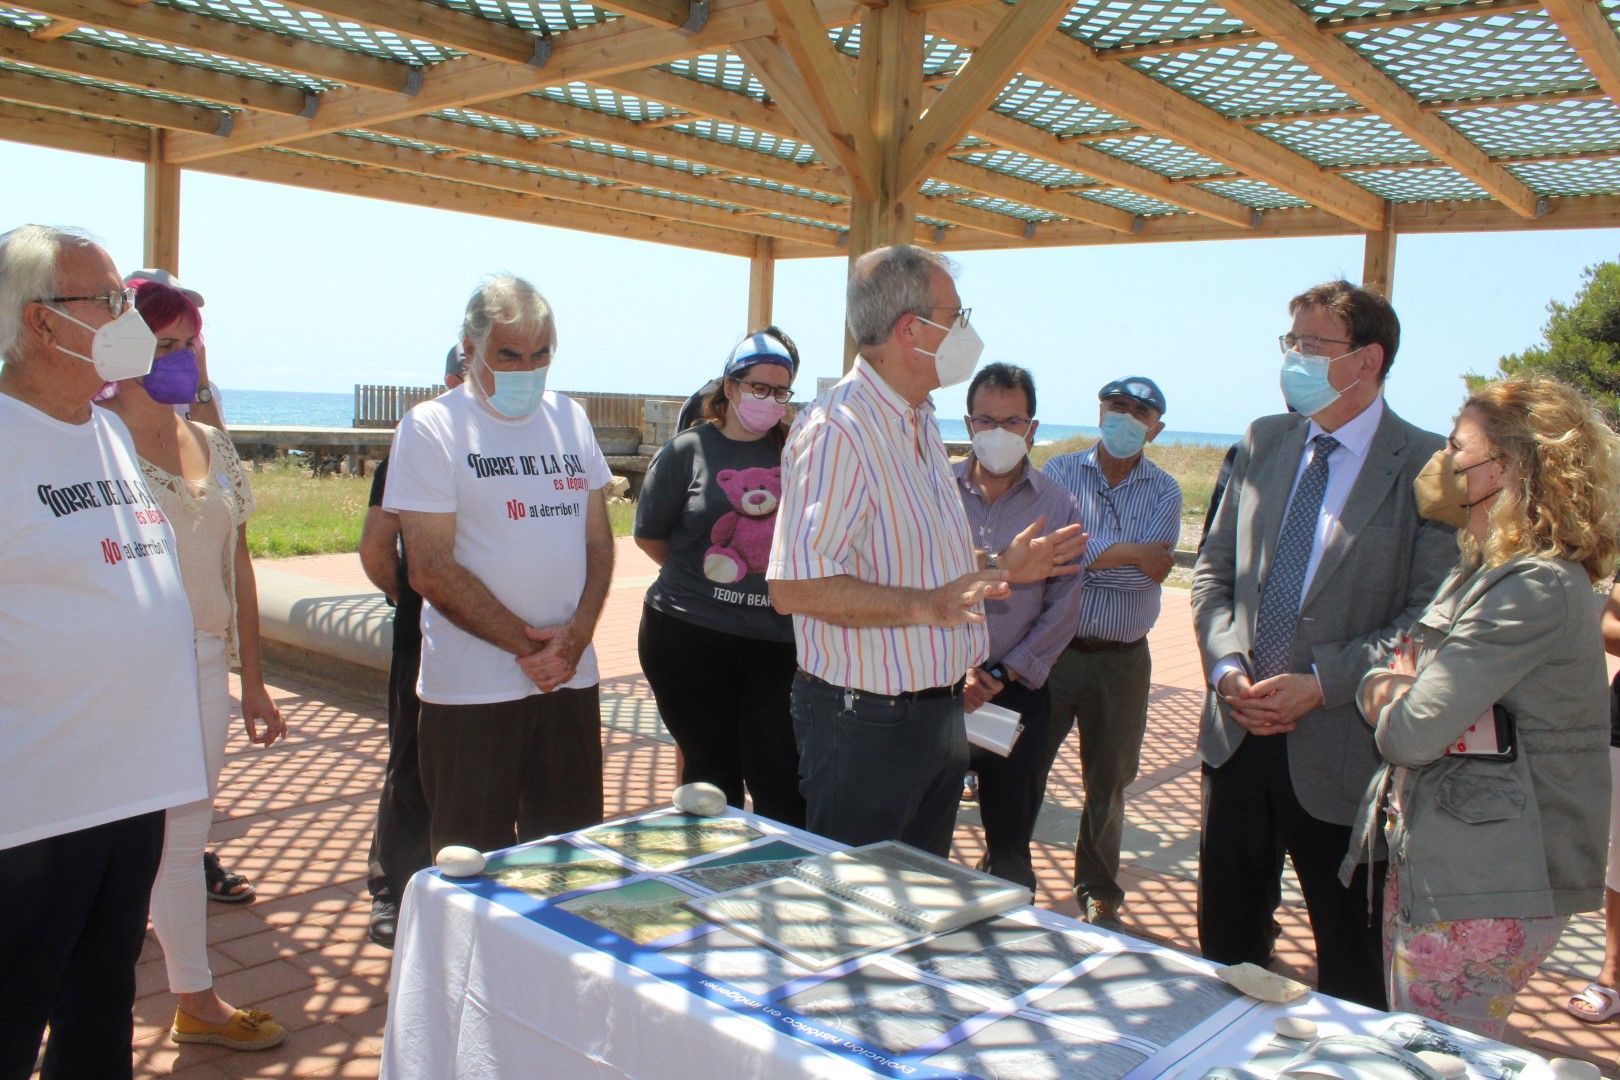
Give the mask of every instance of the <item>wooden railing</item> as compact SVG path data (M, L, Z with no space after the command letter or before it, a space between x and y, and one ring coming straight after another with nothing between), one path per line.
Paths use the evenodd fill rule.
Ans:
M614 442L617 448L608 452L633 454L640 444L660 445L672 432L672 420L684 397L594 392L563 391L583 407L599 439ZM354 428L394 428L409 408L443 392L443 386L416 387L355 385Z
M410 408L423 401L430 400L444 392L445 387L441 384L436 386L415 387L372 385L356 385L354 389L354 408L353 427L358 428L394 428Z

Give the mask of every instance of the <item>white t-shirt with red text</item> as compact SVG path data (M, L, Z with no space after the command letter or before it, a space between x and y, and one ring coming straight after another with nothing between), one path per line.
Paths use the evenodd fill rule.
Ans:
M127 428L118 417L96 408L82 425L60 421L8 395L0 395L0 624L0 850L206 798L191 614L174 551L174 535L142 476Z
M535 413L517 421L493 415L465 385L409 410L394 436L383 503L385 510L456 514L455 561L483 583L501 604L530 626L540 628L568 623L577 608L586 577L586 523L590 493L607 485L612 477L583 408L564 395L546 391ZM519 666L515 656L464 631L427 601L422 614L423 647L418 692L422 700L438 704L479 704L517 700L540 692ZM583 688L598 680L594 648L588 645L567 688Z

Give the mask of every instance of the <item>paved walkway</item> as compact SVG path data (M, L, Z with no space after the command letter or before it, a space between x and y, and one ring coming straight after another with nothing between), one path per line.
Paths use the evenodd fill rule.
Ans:
M377 1075L391 953L367 943L366 855L386 745L382 684L326 689L278 672L271 681L291 731L286 745L259 752L237 739L227 760L213 836L226 863L257 881L259 900L246 908L210 905L210 953L222 995L235 1004L268 1009L291 1030L286 1044L270 1052L238 1054L212 1047L174 1047L166 1034L173 1010L157 945L150 940L138 971L136 1077L371 1077ZM1141 776L1131 790L1125 857L1130 894L1123 918L1131 931L1195 951L1195 877L1199 798L1194 741L1203 680L1192 641L1187 593L1167 589L1164 615L1151 637L1156 674ZM674 748L660 725L634 651L641 596L655 569L630 543L621 540L614 585L597 638L603 689L608 813L611 817L664 804L674 785ZM1589 1028L1572 1019L1556 1004L1583 984L1602 958L1602 921L1592 915L1575 921L1549 964L1521 997L1510 1037L1544 1054L1588 1057L1616 1076L1620 1023ZM1071 738L1051 777L1034 853L1042 907L1076 914L1066 883L1081 790L1077 752ZM354 556L280 560L275 569L309 578L311 596L369 591ZM1297 889L1290 889L1281 913L1280 962L1308 980L1313 976L1311 939ZM977 813L964 804L955 838L956 858L971 863L983 850Z

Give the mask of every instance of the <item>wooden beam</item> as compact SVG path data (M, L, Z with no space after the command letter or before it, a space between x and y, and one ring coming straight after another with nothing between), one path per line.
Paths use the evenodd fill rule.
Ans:
M807 141L802 133L789 124L778 106L772 103L761 102L750 96L656 68L650 68L639 71L620 72L594 80L600 85L672 106L686 113L724 121L755 130L786 136L802 141Z
M148 131L126 124L100 120L95 118L0 101L0 139L55 149L139 162L146 162L149 152Z
M1162 131L1175 141L1341 216L1362 231L1383 226L1383 200L1351 182L1323 171L1319 166L1126 65L1102 62L1091 48L1065 35L1052 34L1024 61L1024 72L1140 125ZM936 12L930 25L938 32L972 47L986 39L996 23L1002 5L977 5Z
M429 117L416 117L369 126L371 130L477 154L535 164L651 189L675 192L843 226L848 224L848 204L831 204L750 184L730 182L716 175L701 176L674 168L645 164L610 154L535 141L463 123Z
M181 163L304 138L450 107L473 107L493 99L673 61L768 33L775 25L762 0L711 0L711 16L700 30L687 33L616 20L554 35L549 61L540 69L469 56L437 64L410 87L415 94L385 93L352 87L321 94L320 109L313 119L251 117L239 125L230 139L175 139L168 150ZM817 11L826 19L848 17L850 0L817 0ZM47 0L51 3L82 3L86 0Z
M734 48L764 85L796 129L804 133L803 139L819 151L823 159L848 178L847 188L868 197L874 192L871 173L875 160L863 160L852 139L846 139L834 130L831 119L818 102L818 97L789 53L774 39L763 38L737 43Z
M775 258L773 249L775 242L771 237L756 237L750 264L749 287L746 324L750 331L760 329L772 323Z
M183 92L185 96L239 108L293 115L313 109L313 97L293 87L217 72L190 65L184 66L82 41L42 40L19 29L0 28L0 58L27 64L41 69L170 93Z
M1389 225L1384 229L1377 232L1370 232L1365 235L1364 260L1362 286L1378 292L1392 301L1396 250L1396 234L1394 230L1392 213Z
M668 215L699 225L736 231L751 237L762 234L838 247L839 235L832 230L757 217L692 203L683 203L658 196L555 177L515 168L444 158L415 150L344 135L326 135L299 142L294 148L302 152L460 183L465 183L653 218Z
M901 188L916 182L967 133L976 117L989 107L1028 55L1052 32L1071 6L1071 0L1021 0L1015 8L1001 8L1004 13L993 30L974 49L968 63L958 71L904 139L895 180Z
M178 276L180 259L179 231L180 227L180 168L164 161L161 145L168 136L162 129L150 132L150 148L146 164L143 230L143 266L163 268Z
M811 106L833 140L841 146L817 147L825 153L831 152L848 173L855 190L868 197L874 193L881 154L873 126L851 80L847 76L842 57L828 37L825 20L815 6L802 0L765 0L776 25L775 37L790 58Z
M122 3L88 0L26 0L30 10L83 25L299 73L334 82L392 92L404 90L416 78L416 70L406 65L233 23L167 5L130 6Z
M948 158L934 165L930 175L944 183L1061 215L1067 218L1095 224L1125 233L1134 232L1139 224L1136 216L1120 209L1069 195L1053 194L1041 186Z
M306 188L341 195L350 195L556 227L747 257L752 251L752 240L736 233L618 211L606 211L544 198L503 193L492 189L322 159L265 148L227 157L210 158L191 167L197 171Z
M1566 39L1610 98L1620 101L1620 43L1605 11L1595 0L1547 0L1544 6L1562 31Z
M665 29L693 31L701 28L708 17L708 5L706 0L606 0L604 7Z
M315 12L334 20L387 31L482 57L523 65L543 65L551 47L542 35L510 26L505 23L419 0L297 0L296 10Z
M99 88L17 70L0 69L0 99L106 119L183 131L214 134L230 130L232 113L186 105Z
M1533 219L1539 211L1539 198L1527 185L1490 160L1489 156L1450 124L1422 110L1415 99L1375 65L1333 35L1320 32L1310 15L1289 0L1223 0L1226 10L1239 17L1310 68L1382 117L1385 121L1522 216ZM1615 44L1612 30L1607 31L1610 44Z

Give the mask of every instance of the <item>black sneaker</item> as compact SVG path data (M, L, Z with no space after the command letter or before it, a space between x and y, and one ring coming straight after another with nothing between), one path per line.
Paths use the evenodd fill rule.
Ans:
M373 900L368 927L368 940L384 948L393 949L399 917L399 904L389 900Z

